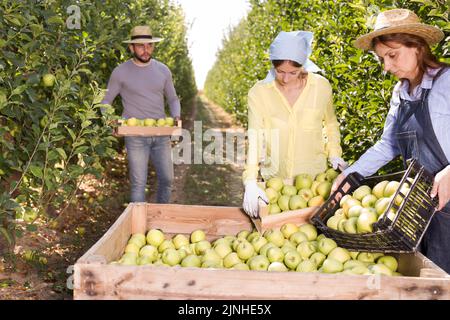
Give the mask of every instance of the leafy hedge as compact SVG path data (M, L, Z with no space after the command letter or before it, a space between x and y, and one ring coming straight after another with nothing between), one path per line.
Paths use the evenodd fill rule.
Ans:
M373 23L378 12L391 8L408 8L414 11L426 22L440 27L446 32L446 39L434 49L436 53L450 63L450 35L449 2L442 0L426 0L404 1L371 0L349 1L334 0L320 1L287 0L283 1L268 0L264 1L251 0L251 9L246 18L225 37L222 48L213 67L208 74L204 89L207 97L236 115L241 122L247 124L247 93L256 81L264 78L270 67L268 59L268 49L272 40L280 31L305 30L313 31L315 38L312 58L324 71L323 75L330 81L333 87L335 108L341 125L342 144L345 160L355 161L381 135L384 122L389 106L391 92L396 81L389 74L383 74L380 66L373 56L355 48L352 43L357 37L369 31L368 25ZM386 166L385 170L399 170L399 161Z
M131 28L138 24L150 24L155 34L166 39L156 47L155 57L167 64L172 71L176 88L183 104L193 98L196 92L191 61L188 56L184 17L180 7L167 0L94 0L77 2L66 0L38 1L30 0L20 1L0 0L0 233L13 242L14 219L22 218L29 223L49 209L60 215L69 204L78 200L75 196L80 184L89 173L100 177L105 169L105 163L116 156L117 140L111 136L111 128L106 125L114 116L102 117L98 106L113 68L130 57L123 40L128 39ZM57 78L53 87L43 87L42 76L49 73ZM74 26L78 7L80 28ZM115 106L118 110L121 102L115 101ZM76 2L77 8L71 7Z

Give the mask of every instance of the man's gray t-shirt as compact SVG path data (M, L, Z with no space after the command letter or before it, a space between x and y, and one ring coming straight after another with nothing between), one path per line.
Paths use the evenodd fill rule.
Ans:
M122 117L127 118L134 117L140 119L150 118L157 119L166 117L164 109L164 97L166 97L170 110L171 117L180 117L180 102L178 98L173 84L172 75L168 67L164 64L152 58L151 63L146 66L138 66L131 60L126 61L115 68L112 73L108 83L107 92L102 103L111 105L115 97L119 94L122 98L123 110Z

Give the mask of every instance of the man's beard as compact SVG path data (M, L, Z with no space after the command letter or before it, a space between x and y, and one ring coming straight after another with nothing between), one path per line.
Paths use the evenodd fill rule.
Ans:
M149 58L145 60L146 59L143 59L140 57L135 53L134 54L134 58L143 63L148 63L151 59L151 55L149 55Z

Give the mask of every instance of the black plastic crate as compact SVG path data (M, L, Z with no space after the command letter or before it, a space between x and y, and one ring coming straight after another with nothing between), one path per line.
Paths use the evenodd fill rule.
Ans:
M312 223L325 235L335 240L338 245L352 251L409 253L416 251L425 232L434 214L438 202L437 197L433 200L429 195L433 185L434 177L413 159L405 171L381 176L363 177L358 173L349 174L336 190L311 219ZM367 185L372 188L382 180L399 181L401 187L406 181L411 186L407 194L400 193L400 186L396 191L385 212L389 212L391 208L397 209L397 214L392 222L386 214L377 222L373 224L373 233L363 233L351 234L332 229L326 225L327 221L340 207L339 201L346 194L350 194L361 185ZM393 200L397 197L401 197L402 201L399 207Z

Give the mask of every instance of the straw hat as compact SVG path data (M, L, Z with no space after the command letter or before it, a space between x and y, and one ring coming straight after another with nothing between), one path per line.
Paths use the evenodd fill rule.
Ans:
M419 17L412 11L405 9L394 9L382 12L377 16L375 24L374 31L357 38L354 44L357 48L368 50L372 50L372 40L377 37L382 35L398 33L405 33L415 35L421 37L430 45L440 42L444 37L444 33L439 28L421 23Z
M125 43L141 43L139 44L148 43L152 43L159 42L163 40L162 38L153 37L152 34L151 30L149 26L135 26L131 31L131 40L122 41Z

